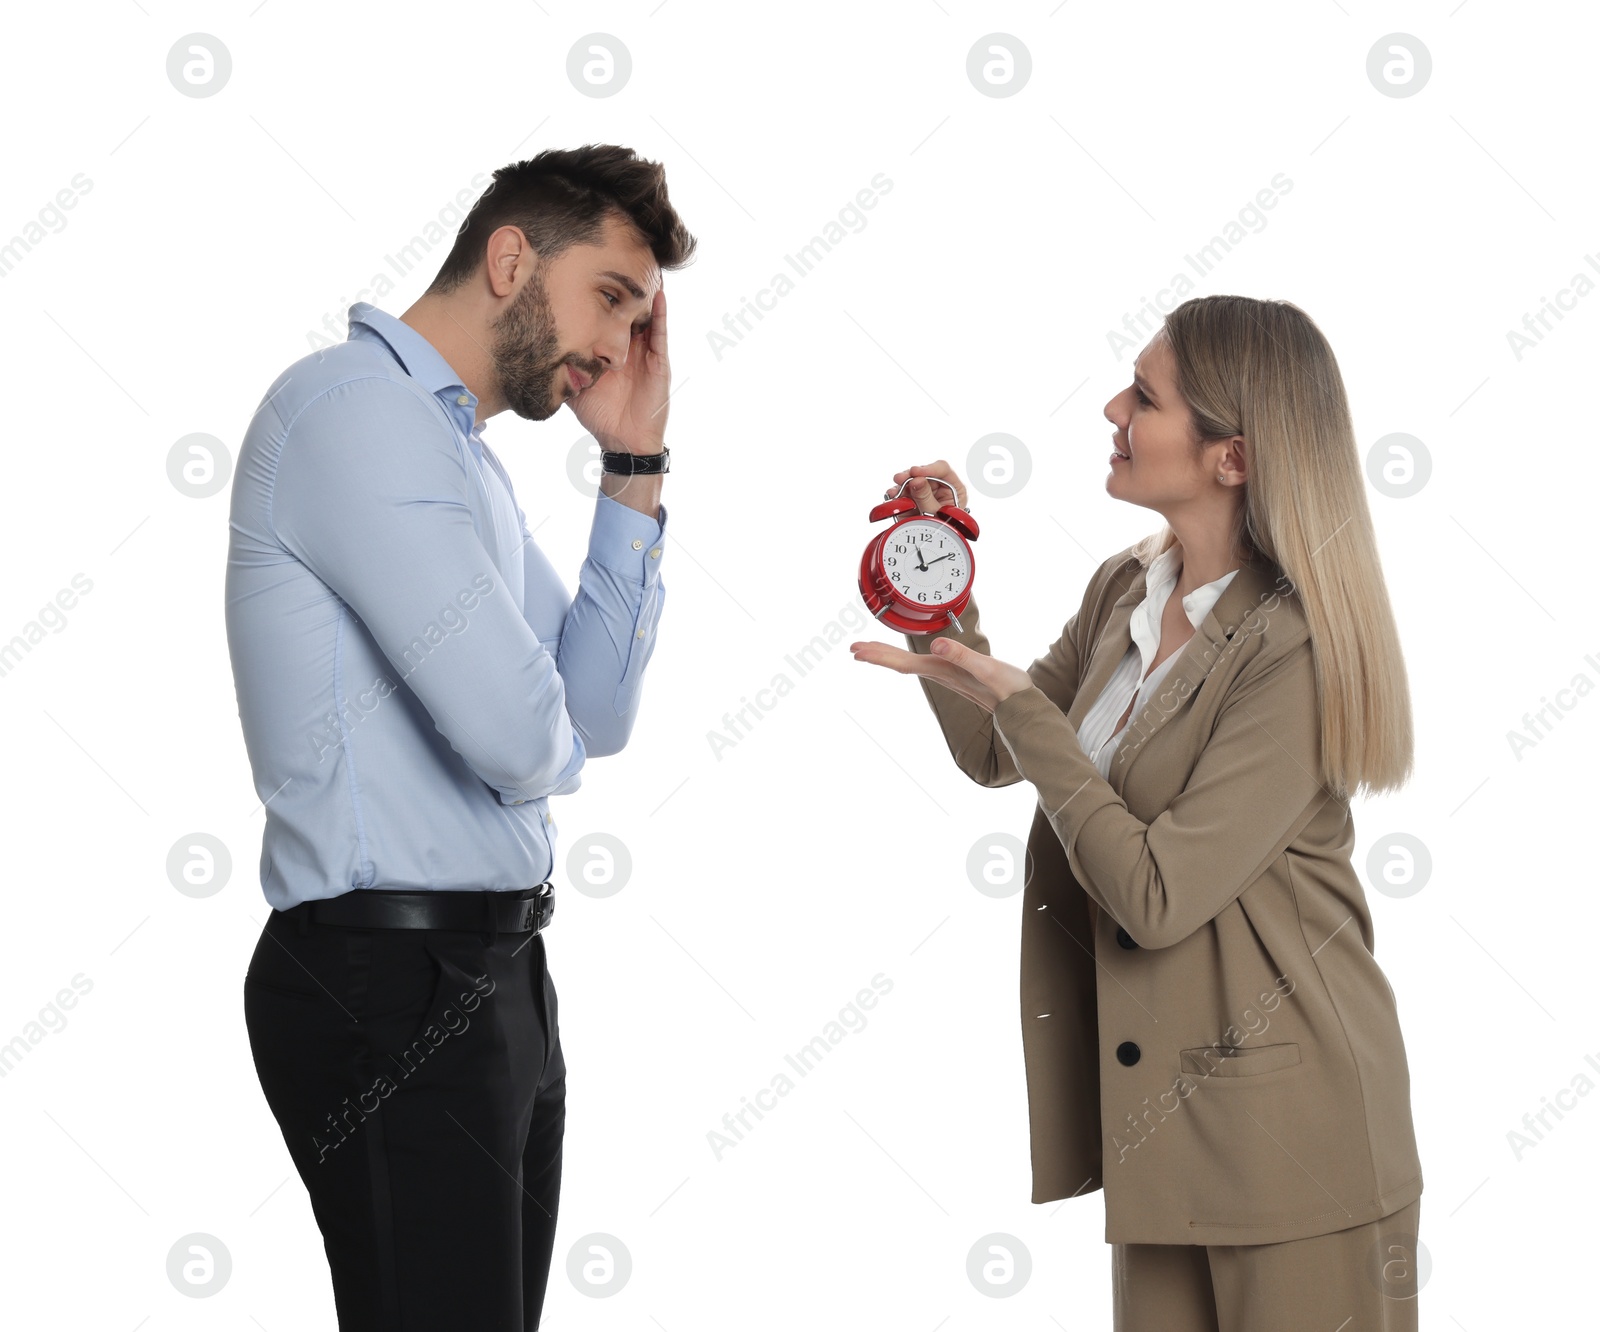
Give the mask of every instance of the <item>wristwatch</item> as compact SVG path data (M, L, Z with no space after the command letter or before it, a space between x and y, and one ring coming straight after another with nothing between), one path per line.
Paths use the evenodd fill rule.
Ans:
M602 471L608 474L633 475L660 475L670 472L670 449L665 447L657 454L636 454L624 451L601 451Z

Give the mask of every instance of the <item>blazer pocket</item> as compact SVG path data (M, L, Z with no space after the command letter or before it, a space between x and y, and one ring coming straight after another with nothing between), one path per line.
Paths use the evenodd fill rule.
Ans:
M1180 1050L1180 1064L1183 1072L1205 1077L1248 1077L1297 1065L1301 1062L1298 1043L1281 1043L1251 1047L1218 1047L1212 1046Z

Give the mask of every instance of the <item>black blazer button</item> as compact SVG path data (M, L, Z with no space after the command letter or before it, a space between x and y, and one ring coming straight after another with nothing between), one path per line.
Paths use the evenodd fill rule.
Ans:
M1132 1066L1139 1061L1141 1054L1140 1048L1134 1042L1127 1041L1120 1043L1116 1050L1116 1055L1120 1063L1126 1066Z
M1118 926L1116 933L1116 942L1124 949L1131 950L1139 947L1123 927Z

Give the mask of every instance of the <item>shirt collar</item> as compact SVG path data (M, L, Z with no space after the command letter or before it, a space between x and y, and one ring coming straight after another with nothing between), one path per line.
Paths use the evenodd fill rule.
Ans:
M1160 620L1167 601L1176 585L1180 549L1175 542L1151 561L1146 573L1146 595L1134 611L1130 623L1131 634L1146 663L1153 657L1160 640ZM1196 588L1182 599L1182 606L1191 624L1196 630L1238 572L1236 568L1208 583Z
M402 320L366 302L356 302L348 310L350 340L374 340L387 348L405 372L436 397L469 437L481 432L483 427L475 424L477 398L465 386L456 372L432 344L420 333Z

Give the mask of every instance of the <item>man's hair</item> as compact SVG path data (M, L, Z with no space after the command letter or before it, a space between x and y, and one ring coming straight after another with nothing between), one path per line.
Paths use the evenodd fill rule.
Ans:
M574 244L594 244L600 239L608 216L619 215L629 222L648 244L662 270L682 268L694 253L696 243L669 202L664 166L638 157L631 148L606 144L591 144L575 149L547 150L534 157L499 168L469 213L427 294L445 294L462 285L483 264L488 237L507 223L520 229L542 262L548 263Z

